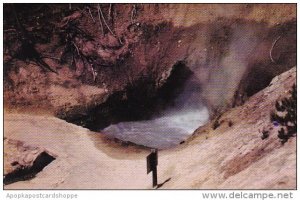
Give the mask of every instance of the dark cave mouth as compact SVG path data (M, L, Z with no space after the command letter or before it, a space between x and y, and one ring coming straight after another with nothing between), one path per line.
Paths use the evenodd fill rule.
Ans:
M175 100L183 90L186 82L194 74L186 65L183 61L178 61L173 67L170 75L165 82L160 88L157 88L157 81L151 76L142 76L133 83L128 85L124 90L115 92L102 104L93 108L86 113L79 115L62 117L67 121L84 127L94 131L99 131L112 124L129 121L136 121L149 120L157 116L168 107L174 107L175 103Z
M161 87L157 88L155 80L150 77L142 77L133 84L127 87L125 91L117 92L110 96L105 103L93 109L85 115L74 118L70 118L65 120L89 129L93 131L100 132L112 138L116 138L122 141L133 143L144 146L154 148L164 149L172 147L182 142L200 126L204 124L208 119L209 115L208 110L202 102L200 98L201 88L194 74L186 65L184 61L178 61L173 67L169 76Z

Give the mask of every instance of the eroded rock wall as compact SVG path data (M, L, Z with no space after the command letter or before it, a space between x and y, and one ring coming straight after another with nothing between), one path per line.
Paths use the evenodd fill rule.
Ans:
M273 77L295 65L296 59L296 4L290 4L115 4L111 5L85 4L62 5L50 4L15 7L19 17L19 21L28 32L34 42L34 46L40 54L58 58L58 60L47 58L43 59L50 67L57 71L58 75L38 66L30 59L18 56L23 43L17 39L11 43L16 36L11 29L15 29L20 32L12 13L12 7L9 3L4 9L5 29L4 39L5 83L5 100L7 107L45 107L62 116L85 113L104 102L108 96L118 91L125 91L124 98L126 98L126 88L134 88L144 78L155 84L155 88L159 87L169 75L170 70L178 61L183 62L194 72L202 88L199 97L204 99L212 112L224 108L241 104L250 96L267 86ZM28 17L28 11L32 17Z

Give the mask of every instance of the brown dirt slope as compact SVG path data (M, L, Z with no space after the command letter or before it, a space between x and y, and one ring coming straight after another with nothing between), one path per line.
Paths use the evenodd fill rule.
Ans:
M196 74L205 95L198 97L205 99L212 110L220 106L230 106L235 97L247 98L266 86L272 78L294 66L296 62L296 4L115 4L111 6L107 4L101 4L101 10L106 20L106 27L103 19L99 21L99 6L95 4L62 4L4 4L4 100L6 108L13 109L22 109L54 112L57 116L74 115L79 114L84 115L89 111L105 101L108 95L132 85L138 85L137 80L146 77L153 80L157 86L166 79L168 72L176 62L183 61ZM40 59L58 74L52 72L39 64L34 56L45 56ZM270 61L269 54L272 44L279 36L281 37L273 48L272 54L274 62ZM17 26L17 21L24 27ZM240 86L239 94L235 93ZM13 13L17 13L18 21ZM24 28L27 34L22 34ZM258 81L257 75L262 76Z

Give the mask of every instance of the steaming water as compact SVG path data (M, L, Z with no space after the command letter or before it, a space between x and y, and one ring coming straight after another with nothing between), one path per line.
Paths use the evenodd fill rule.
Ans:
M150 120L127 122L123 122L111 125L102 131L110 137L118 138L123 141L129 141L141 145L154 148L163 149L169 148L178 144L184 140L196 130L200 126L207 122L209 117L208 109L203 104L199 96L200 88L195 79L191 79L186 83L182 92L175 100L174 105L166 110L163 114L154 119Z

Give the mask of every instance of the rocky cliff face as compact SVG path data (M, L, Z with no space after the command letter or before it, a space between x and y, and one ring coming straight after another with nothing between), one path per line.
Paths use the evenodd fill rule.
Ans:
M42 5L14 5L7 4L4 8L4 51L5 81L4 88L5 105L7 109L47 110L62 118L71 118L89 115L111 95L122 90L117 102L128 98L128 89L141 98L137 102L143 102L157 91L169 76L171 70L176 63L181 62L193 72L202 88L198 98L204 98L212 113L217 110L241 104L249 97L268 85L273 77L295 65L296 59L296 6L292 4L224 4L199 4L195 5L175 4L130 4L102 5L94 4L58 5L54 4ZM24 38L31 43L24 43ZM17 18L12 15L17 12ZM35 51L39 54L29 54ZM142 84L141 79L146 80ZM18 36L23 35L23 39Z

